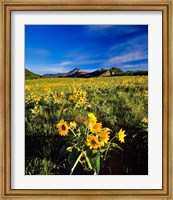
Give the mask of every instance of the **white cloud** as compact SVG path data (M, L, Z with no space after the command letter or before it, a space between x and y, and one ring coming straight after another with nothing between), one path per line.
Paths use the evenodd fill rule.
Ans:
M127 62L140 60L143 59L147 59L148 57L145 52L130 52L123 55L115 56L114 56L107 60L106 63L111 65L112 64L119 64Z
M112 55L119 51L120 49L121 53L135 52L138 51L138 52L147 51L148 47L148 35L144 35L140 36L142 35L139 36L132 39L133 38L131 38L124 42L112 45L109 50L108 53L108 55Z
M85 60L81 60L65 61L60 63L52 64L47 64L41 65L43 64L29 65L25 67L35 73L40 74L53 73L51 74L58 73L65 73L77 67L81 68L83 68L79 66L86 65L90 65L102 63L105 60L89 60L83 59ZM86 70L87 71L93 71L97 69L96 67L96 69Z
M64 61L66 62L63 62L55 64L47 64L41 65L43 64L38 64L33 66L29 66L25 67L27 68L33 72L36 73L40 74L51 73L64 73L69 71L69 65L70 65L73 63L69 61Z
M106 24L103 24L99 25L88 25L84 26L86 31L86 33L88 33L94 37L101 37L105 35L105 34L107 35L110 30L109 38L110 37L114 37L119 36L123 34L129 34L135 32L139 30L139 27L137 26L122 25Z
M70 64L72 64L72 62L70 61L66 61L61 63L55 64L57 67L62 67L66 66Z

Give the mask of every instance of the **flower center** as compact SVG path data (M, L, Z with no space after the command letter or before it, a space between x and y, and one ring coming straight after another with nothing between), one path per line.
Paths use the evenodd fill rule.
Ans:
M62 130L66 130L66 127L63 123L62 128Z
M97 141L93 140L91 141L92 145L95 145L97 143L95 142Z
M97 128L97 124L96 123L93 127L95 130Z

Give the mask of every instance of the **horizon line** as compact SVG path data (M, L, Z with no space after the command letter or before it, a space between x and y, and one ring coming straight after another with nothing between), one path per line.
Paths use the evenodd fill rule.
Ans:
M147 70L145 69L141 69L129 70L125 71L117 67L103 68L99 68L91 70L87 71L89 70L83 70L77 67L76 67L73 69L66 72L60 72L50 73L52 72L48 73L41 73L43 74L36 73L26 67L24 68L35 74L43 76L43 75L52 74L65 74L71 72L69 71L73 71L77 69L78 69L84 72L90 73L94 72L98 70L110 70L112 68L120 69L122 72L126 72L133 71L131 72L138 71L148 71L148 68Z

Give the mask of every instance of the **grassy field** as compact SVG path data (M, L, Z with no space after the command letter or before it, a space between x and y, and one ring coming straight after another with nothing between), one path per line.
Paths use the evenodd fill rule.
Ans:
M77 174L88 175L92 174L109 175L127 175L148 174L148 76L126 76L122 77L109 77L81 79L79 78L61 78L26 80L25 85L25 166L25 173L28 175L38 174L43 175L62 175Z

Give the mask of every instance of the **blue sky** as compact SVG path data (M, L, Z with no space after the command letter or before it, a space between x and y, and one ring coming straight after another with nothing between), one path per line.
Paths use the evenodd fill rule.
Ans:
M124 71L137 70L148 70L148 25L25 25L25 67L35 73L40 74L64 72L67 72L75 68L79 68L85 71L93 71L102 68L118 67Z

